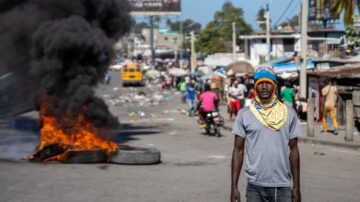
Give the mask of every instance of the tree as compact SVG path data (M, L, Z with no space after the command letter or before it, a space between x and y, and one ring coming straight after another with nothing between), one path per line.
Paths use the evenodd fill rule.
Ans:
M349 25L355 12L355 7L356 5L359 12L360 10L360 0L332 0L331 2L331 6L330 11L331 15L335 18L339 18L340 15L343 11L344 13L343 19L345 25Z
M279 25L283 27L286 26L291 26L293 28L297 26L299 26L299 17L300 16L296 15L294 16L289 19L288 19L282 23Z
M266 10L264 8L260 8L260 10L258 12L257 16L257 20L259 24L259 27L261 31L265 31L266 29L266 25L265 20L266 22L265 14Z
M133 32L137 34L141 34L142 29L146 28L150 28L150 25L146 22L138 22L140 23L136 23L132 28L133 28Z
M293 30L297 30L295 29L298 25L299 27L299 16L297 15L292 16L294 17L289 18L285 21L280 24L281 27L290 26ZM323 28L324 27L320 24L317 24L313 22L309 22L308 26L309 30L315 31L316 30L322 30ZM334 25L329 25L328 24L327 29L333 29L335 28Z
M232 35L232 22L236 22L236 35L244 34L248 34L252 32L252 29L250 25L246 23L243 17L243 10L240 8L236 8L231 2L227 1L223 5L221 10L216 12L212 21L208 23L206 27L200 34L197 40L196 45L197 49L201 52L207 54L215 52L228 52L233 49L231 47ZM239 39L237 39L237 43L240 43Z
M170 20L167 21L167 25L170 29L172 31L176 32L180 32L181 30L181 25L183 28L182 32L186 35L187 35L192 31L193 31L197 34L199 34L201 30L201 24L192 20L193 19L187 19L183 21L177 21L173 22Z

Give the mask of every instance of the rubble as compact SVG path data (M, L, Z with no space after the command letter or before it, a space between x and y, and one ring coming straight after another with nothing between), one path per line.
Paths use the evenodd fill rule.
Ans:
M145 94L147 93L140 91L142 92L137 93L135 92L131 92L127 94L112 96L104 95L103 97L108 100L109 103L114 106L119 106L132 107L130 106L139 107L144 107L157 106L161 103L167 102L170 101L171 97L168 93L164 93L156 92L152 94Z

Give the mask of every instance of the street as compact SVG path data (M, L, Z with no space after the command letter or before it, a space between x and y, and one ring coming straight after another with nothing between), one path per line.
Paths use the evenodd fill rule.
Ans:
M91 201L152 202L217 202L230 201L230 180L231 158L234 138L230 130L222 129L223 137L218 137L205 135L204 130L198 128L196 117L189 117L180 111L187 108L187 104L181 104L178 93L170 92L165 96L159 93L154 96L157 100L150 102L121 102L122 96L132 94L153 95L159 88L135 87L122 88L120 83L119 72L113 71L110 85L100 85L97 89L97 95L105 99L112 113L119 118L122 127L114 138L122 144L143 147L154 147L161 151L161 163L156 165L134 166L111 164L80 164L46 163L34 163L21 159L30 154L38 144L38 130L33 126L38 113L32 112L22 115L22 120L30 125L29 127L20 127L16 120L12 120L12 127L0 127L0 202L26 202L30 201L43 202L87 202ZM359 200L358 196L360 185L360 151L328 146L299 143L301 159L301 183L302 201L309 202L334 201L354 202ZM245 201L246 180L243 167L239 184L242 200ZM227 112L223 109L223 115L228 122Z

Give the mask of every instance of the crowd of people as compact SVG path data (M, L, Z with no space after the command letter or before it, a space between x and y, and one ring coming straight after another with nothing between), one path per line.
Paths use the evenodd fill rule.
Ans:
M190 72L188 74L180 76L173 75L168 73L162 73L157 79L156 83L159 85L160 91L174 89L178 91L180 95L180 102L183 104L187 104L187 114L191 117L200 113L203 106L199 105L199 103L204 103L204 101L201 102L201 95L205 93L207 88L216 95L216 103L212 106L225 105L227 109L228 121L234 121L240 109L250 105L253 101L255 97L254 84L254 79L252 75L232 76L223 77L221 76L213 76L215 77L205 79L200 76L191 75ZM300 88L295 82L279 80L275 94L279 100L288 106L294 108L297 115L300 120L306 121L307 118L308 102L305 98L300 98ZM335 129L335 134L337 134L338 126L336 119L336 101L338 96L336 86L330 82L326 86L319 90L323 100L319 107L321 108L322 132L327 132L327 128L329 116ZM310 91L309 94L315 101L315 92ZM200 119L201 124L201 116Z

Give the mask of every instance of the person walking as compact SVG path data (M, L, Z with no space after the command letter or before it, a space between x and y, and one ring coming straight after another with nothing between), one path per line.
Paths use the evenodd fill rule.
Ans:
M247 158L246 165L247 184L246 195L246 202L253 202L271 201L284 202L301 202L300 181L300 158L297 143L301 134L300 125L296 113L293 108L287 106L278 100L275 94L277 82L274 70L271 66L263 66L256 69L254 74L255 86L255 96L254 100L249 107L242 108L236 118L232 132L235 136L231 170L231 202L240 202L240 193L238 187L238 181L243 162L245 150Z
M245 106L245 94L247 91L247 90L246 86L242 83L241 84L241 80L235 80L232 86L230 87L229 92L229 97L231 98L230 107L230 112L229 119L232 120L232 114L234 113L236 118L236 116L237 114L240 109ZM235 113L234 111L235 108Z
M240 102L240 108L244 107L245 105L245 96L246 98L245 94L249 91L248 90L245 84L244 84L242 79L240 77L238 80L239 85L238 83L239 93L238 99Z
M186 101L184 100L186 100L187 84L183 78L180 83L179 82L178 86L180 93L180 101L183 105Z
M241 93L241 88L240 90L239 84L237 80L235 80L231 87L230 86L228 94L230 103L229 120L232 121L233 119L233 114L235 118L237 114L240 109L240 102L239 97Z
M285 82L285 87L281 92L282 101L285 102L283 103L290 107L293 107L295 94L294 90L291 88L291 84L289 82Z
M188 116L191 117L193 116L195 107L196 90L195 85L195 81L193 80L192 79L190 83L187 87L187 93L188 109Z
M320 132L326 133L327 131L327 114L330 114L330 117L332 121L334 129L334 134L337 135L338 133L338 125L336 115L336 105L338 97L338 92L336 87L332 81L330 80L329 80L327 85L323 88L322 89L322 94L324 97L325 102L324 105L322 120L322 131Z

